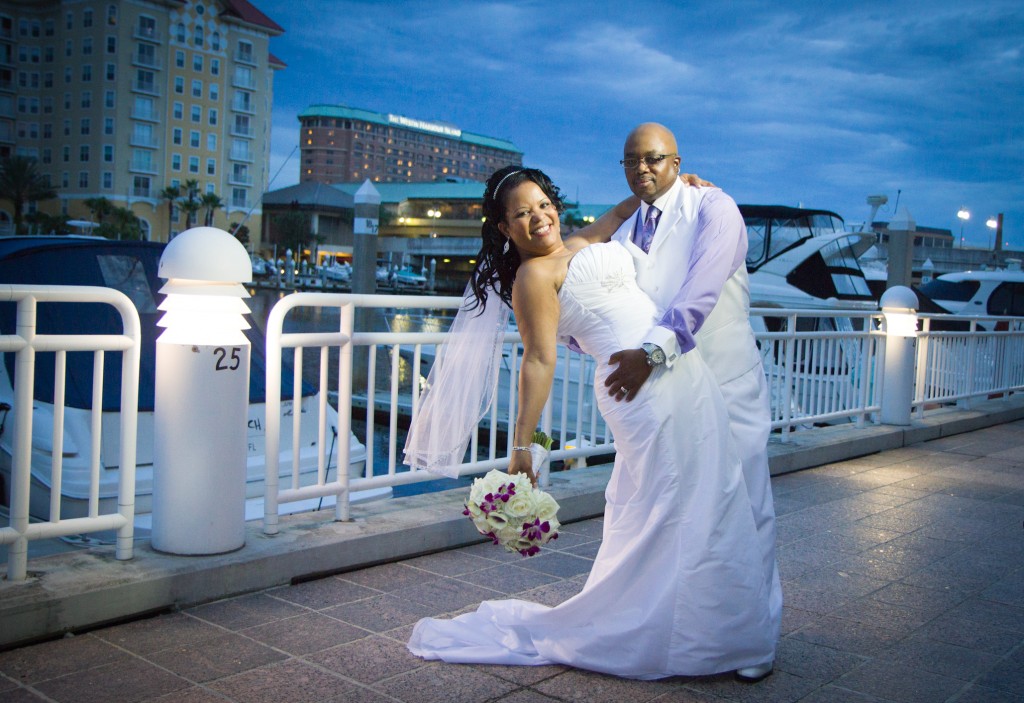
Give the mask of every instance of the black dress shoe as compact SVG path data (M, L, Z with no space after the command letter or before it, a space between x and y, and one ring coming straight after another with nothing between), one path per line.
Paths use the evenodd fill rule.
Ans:
M769 676L773 673L773 661L765 664L742 668L735 670L734 676L737 681L744 683L756 683L761 681Z

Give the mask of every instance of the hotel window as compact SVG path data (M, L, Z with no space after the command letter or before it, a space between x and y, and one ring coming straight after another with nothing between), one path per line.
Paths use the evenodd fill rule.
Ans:
M55 24L53 19L49 19L44 21L44 36L49 37L54 36L55 32Z
M212 58L210 62L211 75L217 76L220 72L220 59Z
M104 171L103 176L102 187L108 190L113 188L113 173L110 171Z
M211 158L207 159L207 166L206 171L209 176L216 176L216 160Z
M204 63L203 56L200 54L195 54L193 57L193 71L198 72L203 72Z
M69 85L72 81L72 68L70 66L65 67L64 78L64 82Z
M202 26L196 25L194 29L193 36L193 42L196 47L202 47L204 43L204 30Z
M83 91L81 95L81 108L86 109L91 108L92 98L91 91Z
M69 12L66 15L66 21L65 25L67 30L72 30L74 27L73 17L73 13Z
M45 72L43 75L43 88L52 88L54 83L53 80L53 72Z
M191 108L191 121L195 123L201 122L201 107L197 105L193 105Z
M217 133L207 133L207 150L212 151L216 151L217 147Z
M201 133L197 130L192 130L190 133L190 147L197 149L200 147Z
M239 60L251 63L253 62L253 46L250 42L244 41L240 41L238 45L237 56L235 57Z
M111 145L103 145L103 161L108 163L112 163L114 159L114 147Z
M42 154L41 159L43 164L50 164L52 161L52 153L50 148L42 148Z
M185 68L185 52L182 50L176 50L175 55L175 64L177 68Z
M174 79L174 92L178 94L184 94L184 77L180 76L176 76Z
M81 78L82 82L91 82L92 78L92 68L91 64L84 64L82 67L82 71Z
M80 132L82 136L89 136L91 131L91 122L90 118L82 118L80 122Z
M116 64L112 63L106 63L105 79L108 81L112 81L116 80Z
M211 37L211 48L215 51L220 51L220 36L219 32L214 31Z
M116 54L117 39L113 36L108 36L106 39L106 53L111 54Z
M82 39L82 55L91 55L93 50L93 43L91 37L86 37Z
M62 172L61 187L65 188L69 188L69 172Z
M210 126L216 126L218 121L218 111L214 108L210 108L208 111L208 121Z
M180 43L184 44L186 41L186 34L185 25L182 23L178 23L176 30L176 40Z
M105 91L104 98L104 104L106 108L114 108L116 104L116 95L114 90Z
M173 117L176 119L183 119L183 104L179 101L175 101L173 104Z
M64 136L70 136L71 130L71 122L68 118L63 121L63 132Z
M176 154L172 154L172 170L176 171L180 171L182 163L182 158L180 154L174 153Z
M88 162L90 159L90 149L89 145L80 145L80 156L79 158L80 162Z
M107 8L107 25L113 26L117 24L117 6L114 4L109 4Z
M193 98L203 98L203 84L201 80L193 79L191 83L191 94Z
M65 43L65 56L69 58L73 55L73 41L69 39Z
M44 139L49 139L53 137L52 130L52 123L44 123L42 129L42 135Z
M78 185L81 188L87 188L89 184L89 175L88 171L80 171Z
M209 99L213 101L219 100L219 84L215 83L211 83L209 86Z
M86 8L83 12L83 28L89 28L93 26L93 10L90 8Z
M114 118L106 117L104 120L104 135L114 135Z
M183 142L183 132L181 128L174 128L172 134L172 140L174 145L181 145Z
M198 174L199 172L199 157L194 156L190 156L188 169L189 173Z

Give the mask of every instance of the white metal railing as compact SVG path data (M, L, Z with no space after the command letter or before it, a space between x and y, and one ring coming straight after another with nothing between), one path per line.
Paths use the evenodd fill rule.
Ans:
M267 327L267 491L265 503L265 532L276 533L278 503L335 495L337 519L348 519L349 496L358 491L436 479L436 474L410 470L402 464L399 425L416 412L420 389L443 332L353 332L358 309L455 311L462 299L437 297L298 293L283 298L272 310ZM785 442L793 432L809 430L819 423L878 423L881 410L886 336L881 312L755 309L750 312L761 350L771 399L772 426ZM321 403L333 394L338 402L339 437L350 433L352 401L366 406L365 439L367 456L365 475L353 479L340 470L334 482L323 480L331 457L321 456L318 483L300 487L294 466L288 471L294 484L279 490L280 365L284 348L292 349L296 389L303 376L304 348L318 351ZM975 318L942 318L974 321L965 332L932 332L930 318L923 316L923 330L918 334L915 407L919 414L932 405L1024 390L1024 319L999 318L1003 328L984 332ZM575 459L613 451L611 434L597 410L593 386L594 360L567 350L561 352L553 389L541 424L559 443L550 460ZM511 432L509 422L515 415L521 338L513 329L505 336L504 363L494 404L471 441L470 456L478 458L457 467L461 476L507 466ZM301 307L338 309L339 329L332 332L283 333L287 313ZM374 467L376 417L383 417L388 445L386 467ZM341 442L337 466L348 466L347 442ZM293 437L298 436L299 414L292 414ZM330 384L328 367L337 363L336 379ZM319 428L321 452L325 451L325 427ZM352 392L354 378L362 391ZM496 446L504 434L506 447Z
M355 492L437 479L438 475L423 471L411 471L400 462L399 421L416 412L421 388L437 346L444 340L445 332L353 332L357 309L435 310L452 315L462 302L459 297L298 293L285 297L273 307L267 323L267 395L265 531L271 535L277 531L278 503L337 495L336 518L348 519L348 497ZM353 479L341 470L334 481L326 482L326 426L319 427L321 453L317 483L300 487L294 465L283 472L291 475L291 486L278 489L281 409L280 382L283 349L293 349L294 388L299 388L303 373L303 347L319 350L319 390L322 403L332 394L338 399L339 437L350 433L353 378L358 377L358 401L366 406L365 440L367 457L364 475ZM542 419L542 427L557 440L561 448L551 453L551 460L562 460L612 452L610 432L597 410L592 384L594 365L590 358L565 350L560 359L556 382ZM470 439L470 457L481 457L458 466L461 475L507 467L512 438L509 422L515 422L521 337L515 330L505 334L498 393L478 432ZM283 333L287 313L301 307L339 309L340 331L316 333ZM374 466L374 420L379 413L385 415L388 429L387 467ZM338 346L336 384L332 389L328 381L329 351ZM340 441L336 464L348 466L347 442ZM301 416L292 414L293 432L297 432ZM378 379L379 369L385 370L387 378ZM498 446L499 435L506 436L502 447Z
M0 302L15 302L17 306L15 334L0 334L0 352L15 353L10 510L10 525L0 529L0 543L11 545L8 554L8 580L23 580L26 576L28 541L106 530L117 530L116 559L129 560L133 554L137 412L141 336L139 316L131 300L121 292L110 288L78 286L44 286L0 284ZM61 519L61 479L64 437L66 356L68 352L92 352L94 356L91 419L91 442L90 485L87 517ZM33 394L36 356L39 352L55 354L55 365L50 485L50 514L47 522L29 523L30 492L32 481ZM99 489L101 464L103 371L106 351L122 351L118 512L100 514ZM37 330L37 308L39 303L98 303L112 306L121 315L123 334L39 334Z
M917 349L914 409L919 418L927 407L939 403L955 402L968 408L974 400L1020 391L1024 386L1024 318L935 315L922 315Z

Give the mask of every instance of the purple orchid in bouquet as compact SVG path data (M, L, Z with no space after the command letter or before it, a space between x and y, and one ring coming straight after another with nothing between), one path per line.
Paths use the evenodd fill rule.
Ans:
M561 526L556 517L559 505L549 494L532 486L529 480L518 482L506 473L493 469L486 475L474 481L463 514L470 518L479 532L507 550L518 552L524 556L531 556L538 553L542 545L557 537L557 529Z

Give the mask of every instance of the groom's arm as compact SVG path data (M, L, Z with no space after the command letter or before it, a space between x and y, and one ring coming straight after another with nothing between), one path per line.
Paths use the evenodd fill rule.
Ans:
M683 282L655 329L645 339L662 347L671 360L672 352L686 353L695 347L695 336L718 301L726 282L745 262L747 243L745 223L733 199L722 191L716 190L708 193L702 201L699 212L698 226Z

